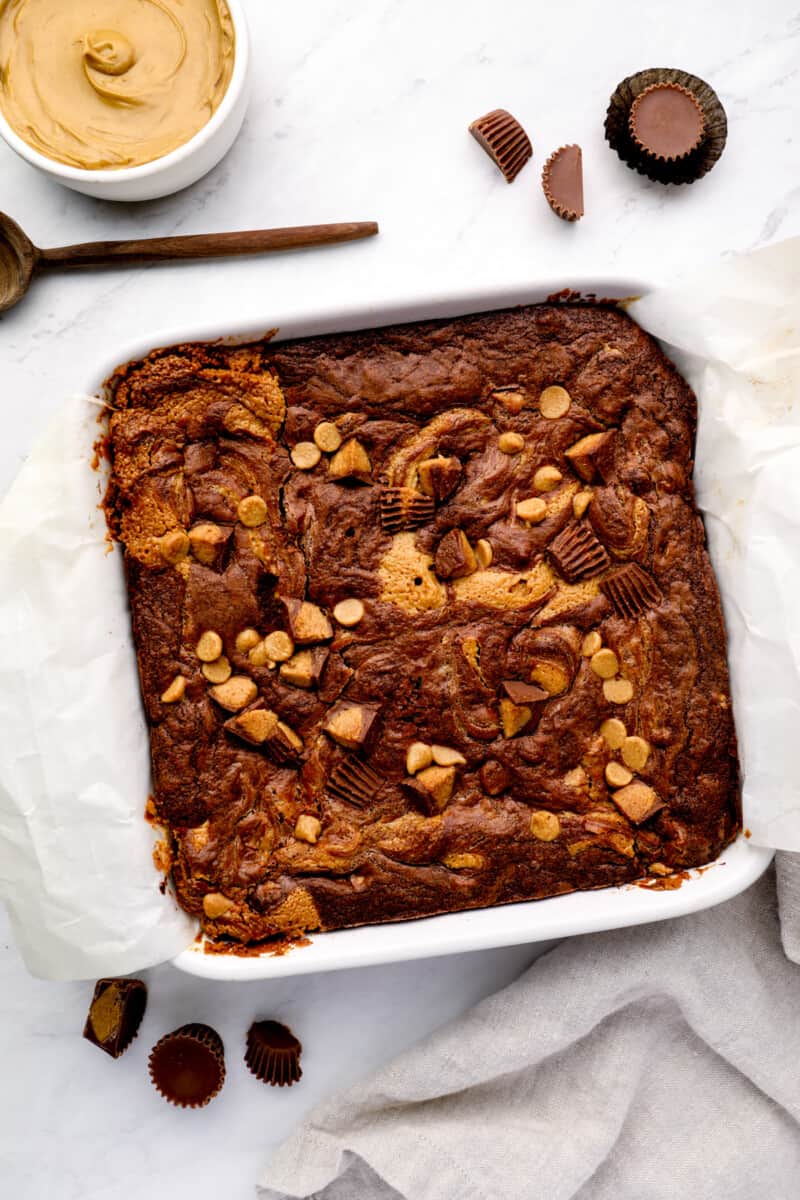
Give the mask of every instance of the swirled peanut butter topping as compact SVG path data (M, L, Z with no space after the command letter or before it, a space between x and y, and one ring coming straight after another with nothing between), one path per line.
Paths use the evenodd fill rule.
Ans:
M230 81L234 59L234 29L225 0L0 0L0 109L15 132L36 150L59 162L85 169L132 167L157 159L185 143L206 124L221 102Z

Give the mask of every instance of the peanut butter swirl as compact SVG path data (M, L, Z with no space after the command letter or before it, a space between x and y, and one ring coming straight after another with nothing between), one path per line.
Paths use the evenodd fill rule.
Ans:
M59 0L0 0L0 108L13 130L31 146L51 159L84 169L133 167L157 159L185 143L207 123L222 101L233 71L235 38L231 16L223 0Z

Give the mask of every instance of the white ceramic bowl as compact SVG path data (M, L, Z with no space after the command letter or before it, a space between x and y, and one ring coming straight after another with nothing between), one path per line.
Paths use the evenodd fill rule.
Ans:
M227 0L235 34L235 52L233 72L222 102L209 121L187 142L173 151L153 161L130 168L92 170L76 168L49 158L33 148L14 131L0 111L0 135L17 154L39 170L64 186L97 198L121 201L150 200L176 192L194 183L216 166L233 144L244 120L248 97L249 57L249 37L241 0Z

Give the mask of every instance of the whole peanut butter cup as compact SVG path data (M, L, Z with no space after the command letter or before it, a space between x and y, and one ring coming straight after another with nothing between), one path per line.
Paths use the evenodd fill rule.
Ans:
M634 141L640 150L649 157L667 162L677 162L696 150L704 135L705 121L701 107L691 91L675 83L652 84L639 94L632 104L629 115L629 128Z
M553 211L564 220L575 221L581 218L584 213L582 158L581 148L575 144L563 146L555 151L546 161L542 175L542 187L548 203Z
M195 1108L204 1106L220 1092L225 1078L224 1049L222 1041L216 1031L204 1024L192 1023L183 1026L162 1037L152 1049L149 1060L149 1073L154 1086L169 1103L181 1107Z
M509 183L513 182L527 161L532 157L533 149L527 134L519 122L507 110L499 109L490 112L472 122L469 127L469 131L499 168Z
M616 87L610 99L605 119L605 136L610 146L628 167L658 183L689 184L703 177L717 162L725 147L727 136L727 117L716 93L703 79L681 70L669 68L650 68L626 77ZM692 146L692 132L696 127L698 112L702 121L702 130ZM664 130L667 125L672 125L668 140ZM640 100L647 92L650 98Z
M300 1058L302 1050L301 1044L288 1027L274 1020L253 1022L247 1034L245 1062L252 1074L265 1083L275 1086L290 1086L301 1078Z

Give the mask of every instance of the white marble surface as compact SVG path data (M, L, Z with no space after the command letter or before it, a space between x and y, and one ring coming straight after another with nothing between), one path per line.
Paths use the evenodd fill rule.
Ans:
M42 279L24 305L0 318L0 379L7 433L0 442L0 493L6 487L49 413L119 341L191 320L265 319L274 305L287 314L338 302L368 304L455 288L613 273L661 280L703 255L712 258L800 232L800 148L795 135L800 89L800 14L793 0L699 4L685 0L620 1L606 6L570 0L546 7L517 0L383 0L273 5L247 0L255 53L253 98L245 128L233 151L211 176L180 196L140 206L113 206L58 189L0 147L0 203L40 244L343 219L378 219L383 233L370 243L266 259ZM366 1071L521 970L534 953L522 948L282 982L239 986L203 983L164 968L149 972L150 1005L140 1039L116 1064L79 1039L90 988L31 981L7 940L0 945L0 1171L2 1193L23 1200L137 1200L156 1197L250 1197L258 1164L315 1100ZM730 115L729 147L711 175L695 187L672 191L644 181L621 165L602 140L602 120L609 92L622 76L650 65L682 66L714 84ZM162 1032L190 1019L211 1021L229 1046L229 1080L222 1095L201 1114L172 1111L152 1092L146 1078L146 1051ZM242 1034L253 1016L284 1016L306 1042L304 1081L289 1093L272 1092L251 1079L239 1062ZM508 107L526 124L535 146L535 161L509 188L465 131L469 120L496 106ZM538 189L539 168L549 151L570 140L583 144L588 216L576 226L561 224L549 211Z

